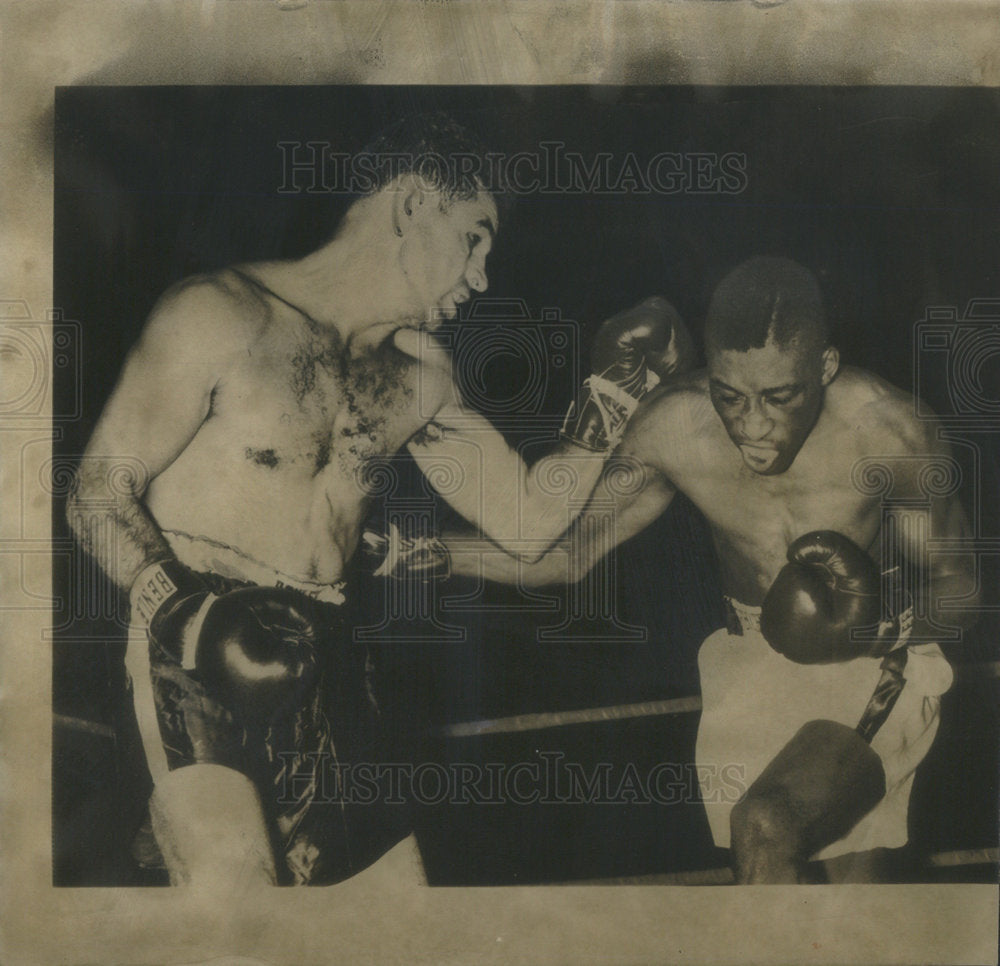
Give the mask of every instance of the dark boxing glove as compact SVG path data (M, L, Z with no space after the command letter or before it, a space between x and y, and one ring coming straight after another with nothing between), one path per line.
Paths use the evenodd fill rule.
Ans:
M194 670L207 689L244 720L269 719L276 713L294 710L316 678L316 647L318 636L315 623L302 594L285 588L250 586L216 597L199 577L175 560L166 560L147 567L133 585L131 596L134 617L147 624L152 657L163 662Z
M871 557L847 537L834 531L814 531L801 536L790 545L787 552L789 562L777 575L762 604L761 632L771 646L790 660L805 664L841 662L862 656L881 656L901 640L900 629L894 634L880 630L881 604L881 573ZM867 640L862 640L861 631L870 630Z
M629 419L643 396L667 376L690 368L694 360L693 343L685 325L671 304L661 297L652 297L604 321L591 346L591 376L586 379L564 422L561 433L566 439L595 452L609 451L620 443Z

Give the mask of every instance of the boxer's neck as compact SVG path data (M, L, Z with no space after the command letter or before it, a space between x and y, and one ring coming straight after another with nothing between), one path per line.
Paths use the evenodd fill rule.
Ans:
M408 285L399 268L399 239L375 198L356 203L344 218L335 236L325 245L300 260L269 265L268 277L275 290L319 325L335 329L346 344L360 349L380 342L401 325L419 325L425 322L413 304Z

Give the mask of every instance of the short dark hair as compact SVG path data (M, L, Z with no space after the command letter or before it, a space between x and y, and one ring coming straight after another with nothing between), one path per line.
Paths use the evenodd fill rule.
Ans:
M374 175L369 195L377 193L399 175L412 173L441 191L446 203L462 200L472 200L483 190L490 191L499 206L509 204L505 185L498 183L497 171L490 169L487 147L478 137L448 114L436 113L407 115L384 130L360 153L369 157Z
M819 283L811 271L788 258L771 256L758 256L741 263L720 282L711 299L705 325L705 343L713 348L740 351L763 347L769 340L780 347L786 346L797 336L805 335L818 339L825 347L829 340L829 326Z

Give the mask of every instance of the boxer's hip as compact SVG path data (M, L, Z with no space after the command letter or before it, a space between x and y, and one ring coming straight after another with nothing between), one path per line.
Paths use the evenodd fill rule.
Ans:
M197 537L177 531L166 530L162 533L179 561L190 569L202 574L209 574L218 579L228 578L237 581L242 585L250 584L262 586L288 587L299 591L311 599L334 605L346 604L345 582L341 580L330 583L320 583L282 572L232 547L204 537Z
M353 642L352 612L343 585L328 588L329 594L295 586L274 571L266 573L229 561L206 559L206 546L174 538L171 542L181 561L197 573L216 597L255 584L286 587L301 595L301 610L308 614L316 633L308 645L315 650L316 676L294 703L267 717L240 715L202 680L196 669L157 659L143 628L131 628L127 662L133 682L136 711L154 784L169 771L192 764L220 764L244 774L254 781L288 875L298 882L335 881L358 870L403 836L408 826L401 808L362 807L345 794L345 776L363 766L371 770L390 758L384 725L374 690L373 669L367 646ZM209 563L218 569L199 569Z

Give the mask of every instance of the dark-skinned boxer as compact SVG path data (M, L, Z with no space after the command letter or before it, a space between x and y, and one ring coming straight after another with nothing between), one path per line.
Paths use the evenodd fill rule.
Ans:
M716 845L730 848L739 882L795 882L813 875L808 859L823 860L830 880L876 878L876 859L907 843L907 811L914 771L932 744L939 724L940 695L949 688L953 673L934 640L932 624L961 625L969 620L979 594L970 559L954 554L927 554L921 520L884 534L880 493L857 482L857 470L873 460L888 467L894 499L919 503L935 539L964 538L969 526L955 493L927 497L920 484L925 469L951 465L934 420L916 419L914 399L869 372L840 366L838 350L830 344L821 291L811 272L785 258L760 257L734 268L713 293L706 321L707 370L696 372L651 395L640 408L589 507L561 546L530 565L490 549L489 542L455 535L446 539L454 572L537 585L580 579L586 571L609 549L641 531L666 509L678 489L690 498L707 519L718 556L728 624L705 640L699 654L703 709L695 753L706 807ZM917 585L907 588L893 559L930 562ZM596 524L613 505L616 511L613 534ZM966 610L941 612L940 600L961 598ZM738 808L731 784L738 776L746 791Z
M498 228L498 202L459 161L480 149L463 130L445 117L407 119L370 149L381 181L351 205L329 243L302 259L248 264L184 281L163 295L143 329L87 446L69 508L71 522L82 504L110 504L107 529L84 527L76 535L118 585L131 593L133 627L127 656L139 725L154 785L150 813L172 880L229 885L240 881L332 883L361 869L406 834L396 817L374 805L337 803L330 766L379 763L395 753L382 740L383 715L365 648L352 643L351 590L342 580L374 497L373 469L404 445L433 485L443 464L462 468L445 496L455 509L505 547L526 531L554 542L570 523L565 494L554 495L537 481L566 461L582 498L594 487L638 400L659 378L687 365L691 341L669 304L654 298L606 323L598 366L567 420L565 440L530 470L492 426L461 403L447 355L425 332L487 286L486 260ZM418 162L429 156L457 162L428 170ZM123 460L133 471L124 482L117 469Z

